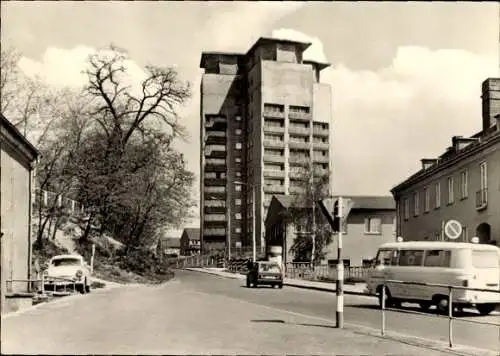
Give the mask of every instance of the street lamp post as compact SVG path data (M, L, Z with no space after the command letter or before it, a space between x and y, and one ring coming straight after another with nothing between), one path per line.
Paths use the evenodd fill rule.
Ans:
M234 182L235 185L239 185L246 186L250 187L252 191L252 258L253 262L256 262L256 234L255 229L256 229L255 208L255 188L253 184L241 182Z

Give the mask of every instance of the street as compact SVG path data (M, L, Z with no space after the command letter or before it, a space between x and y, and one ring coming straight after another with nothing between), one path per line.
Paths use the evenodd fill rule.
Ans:
M334 329L335 294L285 287L281 290L267 288L247 289L242 280L228 279L197 272L177 271L174 281L154 286L136 285L96 291L84 296L69 297L54 303L45 304L18 315L13 315L2 319L2 353L55 354L214 354L284 354L355 354L442 355L446 353L353 332L348 323L377 327L380 323L379 311L375 309L376 300L368 297L346 296L346 330ZM400 313L390 313L387 318L388 329L423 337L445 340L447 335L447 320ZM455 342L494 350L498 349L498 327L455 322Z

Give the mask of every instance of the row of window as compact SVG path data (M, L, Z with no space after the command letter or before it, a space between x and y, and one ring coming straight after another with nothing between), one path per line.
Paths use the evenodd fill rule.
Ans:
M423 189L423 202L424 204L423 209L424 213L428 213L431 208L431 200L433 200L435 210L441 207L441 181L434 184L432 188L428 186ZM461 171L459 177L460 191L460 199L467 199L469 195L469 171L466 170ZM447 204L449 205L455 203L455 181L453 176L449 176L446 181L447 187ZM487 163L483 161L480 165L480 189L482 190L487 189ZM413 199L413 214L415 217L420 215L421 211L420 202L421 204L421 199L420 192L413 192L412 201ZM410 216L410 199L406 196L403 200L404 219L408 220ZM434 199L431 199L431 191L433 191Z
M381 265L402 266L415 266L436 267L450 267L451 255L451 250L437 249L439 250L407 250L383 249L385 250L380 250L377 256L376 263Z

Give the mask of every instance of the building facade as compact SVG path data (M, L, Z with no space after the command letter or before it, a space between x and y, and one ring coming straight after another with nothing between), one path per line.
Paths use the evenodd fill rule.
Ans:
M320 82L320 71L330 65L303 60L302 54L311 44L307 43L267 38L260 38L245 54L233 53L203 52L200 67L204 69L201 86L201 124L200 128L201 156L201 202L201 241L204 250L214 248L226 248L230 242L231 248L251 246L254 214L256 241L260 250L264 249L264 221L273 195L285 195L297 193L300 186L297 180L303 175L304 168L314 166L317 172L327 174L331 172L330 132L331 128L331 87Z
M200 228L185 228L181 236L180 243L180 252L181 256L187 256L196 255L200 254Z
M354 204L343 227L343 259L345 264L351 266L360 266L368 264L375 256L379 246L384 243L395 241L396 233L396 209L394 199L389 196L350 196ZM269 244L283 246L283 260L287 263L294 262L294 256L290 249L296 238L303 231L299 223L290 218L291 209L304 209L311 210L311 207L297 206L291 196L274 196L266 220L266 238ZM335 235L332 242L322 251L326 254L323 263L337 263L337 241Z
M1 232L0 248L1 270L1 310L4 310L6 293L20 293L29 291L28 281L31 277L31 205L32 175L33 163L38 155L37 151L4 116L0 115L1 126L0 131L0 148L1 192L0 196L1 214L0 218ZM13 280L22 280L26 282L7 283Z
M443 229L445 223L450 220L457 220L462 226L462 232L454 241L470 242L472 237L478 237L481 243L499 244L500 236L500 116L500 78L489 78L482 83L482 116L483 126L480 132L468 138L458 136L452 137L452 145L438 159L421 159L422 166L421 170L391 190L397 203L397 233L406 240L449 240Z

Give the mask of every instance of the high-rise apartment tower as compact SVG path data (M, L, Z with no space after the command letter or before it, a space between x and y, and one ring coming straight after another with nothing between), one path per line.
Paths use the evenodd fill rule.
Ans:
M330 64L303 60L303 52L312 44L293 41L268 38L261 38L245 53L202 52L200 67L205 70L201 82L200 128L201 156L200 204L201 218L201 244L203 250L227 248L230 242L232 249L252 245L252 189L255 189L255 229L257 245L260 251L264 246L264 222L269 204L272 196L298 193L301 188L298 180L304 177L303 170L315 166L315 172L331 173L331 87L327 84L320 83L320 72Z

